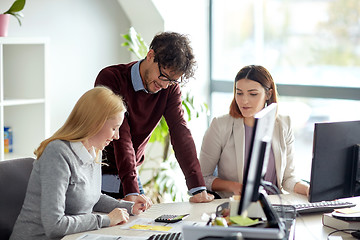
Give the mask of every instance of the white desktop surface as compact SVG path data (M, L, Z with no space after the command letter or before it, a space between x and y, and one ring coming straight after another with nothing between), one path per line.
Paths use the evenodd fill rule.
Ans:
M202 221L201 216L205 213L209 215L215 212L217 206L224 202L229 201L228 199L217 199L209 203L195 203L185 202L167 203L155 204L145 212L137 216L131 216L129 221L132 221L137 218L150 218L154 219L162 214L182 214L187 213L191 214L184 220L189 221ZM304 240L326 240L329 233L335 230L322 225L322 213L319 214L309 214L302 216L296 218L295 239ZM90 233L107 235L128 236L150 236L155 233L159 233L160 232L149 231L121 229L121 225L87 232L85 233ZM293 195L283 195L282 204L308 202L304 196L291 194ZM74 240L83 235L84 235L84 232L66 236L62 239L67 240ZM335 236L342 236L344 240L349 239L354 239L351 235L343 233L339 234L335 234ZM270 196L269 199L272 203L278 203L280 199L276 196ZM359 202L359 198L353 198Z
M300 239L301 240L326 240L329 233L330 233L336 230L322 225L322 213L313 213L309 214L301 215L296 218L295 237L296 240ZM281 204L295 204L308 203L307 197L303 195L293 193L291 194L285 194L279 195L282 197ZM343 240L351 239L355 239L349 234L340 232L330 236L341 236ZM269 200L274 204L279 204L281 199L276 195L269 195ZM357 207L360 206L360 200L359 196L354 198L348 198L343 200L346 201L357 203Z
M131 216L129 222L137 218L150 218L154 219L159 216L163 214L183 214L187 213L191 214L184 220L189 221L201 221L201 217L203 213L211 214L211 213L215 212L217 206L222 203L229 200L227 199L223 199L219 200L215 200L209 203L195 203L185 202L167 203L155 204L150 208L146 211L137 216ZM152 231L128 230L121 229L121 225L117 226L99 229L100 230L90 231L89 233L112 235L140 236L150 236L155 233L160 233ZM66 236L62 239L73 240L85 234L83 233L78 233Z

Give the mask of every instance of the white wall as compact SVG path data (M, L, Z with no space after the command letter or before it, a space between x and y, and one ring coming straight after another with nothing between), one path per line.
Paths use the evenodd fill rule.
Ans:
M184 86L183 91L191 91L191 93L199 103L205 102L209 105L209 43L208 39L209 34L208 13L208 0L183 0L179 1L175 0L152 0L164 19L165 27L165 31L174 31L189 35L188 36L191 41L198 67L195 75L195 79L192 79ZM198 119L192 120L189 125L197 147L198 153L199 154L203 136L207 128L207 117L204 115Z
M113 64L130 62L134 57L120 44L124 42L121 34L127 33L130 26L134 26L149 45L155 33L165 30L180 32L189 36L198 65L196 76L185 86L184 91L191 91L198 102L209 102L208 95L209 90L208 63L208 13L207 0L110 0L28 0L23 12L25 16L22 20L23 26L19 26L15 18L11 16L8 37L46 37L50 39L49 56L49 81L50 123L50 135L54 132L63 124L78 98L86 91L93 87L94 81L99 71L106 66ZM199 153L203 135L207 127L207 116L191 121L189 124ZM0 0L0 12L6 11L11 5L14 0ZM182 187L186 193L185 181L180 180ZM181 171L178 177L181 178Z
M184 90L190 90L199 102L208 102L208 49L207 0L184 0L180 1L172 0L111 0L27 0L23 13L22 26L20 27L16 19L11 16L8 37L46 37L50 39L49 54L49 85L50 121L50 134L57 130L63 123L77 100L84 92L91 88L98 73L104 66L130 61L131 57L127 49L120 46L123 41L121 34L126 33L131 25L141 34L148 44L155 34L163 30L177 31L189 35L198 64L198 69L196 73L196 79L189 82ZM207 127L205 117L197 121L193 121L190 125L198 148L200 148L203 134ZM0 0L0 12L6 11L12 4L14 0Z
M118 0L121 6L128 18L132 27L134 27L137 32L141 34L142 37L149 45L155 34L164 30L164 20L157 9L152 0ZM137 60L136 56L134 54L132 59Z
M121 62L129 62L130 53L121 45L122 41L121 33L126 33L130 25L128 18L124 13L117 0L63 0L59 1L53 0L28 0L23 11L24 15L21 28L15 18L11 16L8 37L46 37L50 39L49 56L49 85L50 121L50 135L59 128L63 123L77 100L84 92L93 87L94 81L98 73L103 67ZM11 5L14 0L0 0L0 12L6 11Z
M154 3L164 20L165 25L163 30L170 31L175 31L180 33L187 34L191 42L194 52L198 67L195 75L195 79L191 79L183 88L183 91L190 91L192 96L194 96L196 101L200 103L204 102L209 103L209 58L208 51L209 47L208 36L208 0L183 0L179 1L175 0L153 0ZM200 118L192 120L188 123L196 145L198 154L199 156L203 135L207 128L207 116L203 114ZM177 176L175 180L178 200L187 198L187 189L182 172L178 169L174 169L173 176ZM165 195L164 202L170 201Z

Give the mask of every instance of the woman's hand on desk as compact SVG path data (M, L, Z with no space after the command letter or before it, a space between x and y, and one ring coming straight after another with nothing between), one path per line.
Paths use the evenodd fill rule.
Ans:
M110 219L110 226L113 226L127 222L129 219L129 215L126 209L120 208L115 208L115 209L111 211L108 215Z
M294 192L297 193L302 194L306 196L309 196L309 184L302 181L298 182L297 182L294 187Z
M205 191L203 191L191 197L190 197L189 201L195 203L201 203L210 202L214 200L214 195L207 193L206 189Z
M220 178L215 178L212 184L212 190L215 191L231 192L235 195L241 195L242 185L241 183L234 181L225 180Z

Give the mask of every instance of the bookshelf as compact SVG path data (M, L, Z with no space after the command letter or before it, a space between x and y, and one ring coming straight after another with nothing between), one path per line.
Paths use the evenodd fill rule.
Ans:
M45 38L22 38L2 37L0 40L0 144L0 161L8 159L33 156L33 151L39 144L43 140L49 135L49 116L47 94L47 83L48 79L47 74L47 68L48 40ZM4 153L4 127L11 127L13 138L13 153Z

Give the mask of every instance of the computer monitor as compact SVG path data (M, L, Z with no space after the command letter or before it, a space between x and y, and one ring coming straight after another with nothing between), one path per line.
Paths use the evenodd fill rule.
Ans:
M360 175L360 163L359 154L360 134L360 121L348 121L344 122L337 122L315 123L314 129L313 150L309 198L309 202L315 202L331 200L356 196L360 196L360 189L359 185Z
M266 172L270 150L277 109L277 104L273 103L255 115L255 123L253 129L253 133L251 141L250 149L247 166L244 172L243 184L239 206L238 214L242 215L252 202L256 202L260 200L263 207L270 207L263 204L270 205L260 191L260 186ZM268 216L267 209L263 209L268 221L275 216Z
M235 234L240 232L244 239L284 239L286 230L284 223L279 218L264 195L259 190L262 178L265 175L270 148L273 129L276 117L277 104L273 103L255 115L255 125L253 129L253 134L249 159L249 162L245 170L244 180L242 190L242 194L239 207L239 215L241 215L248 207L251 203L259 200L266 217L267 222L266 226L262 225L255 227L246 227L230 226L225 228L218 226L201 226L185 225L182 230L184 235L184 239L199 239L211 236L212 240L218 237L234 237Z

